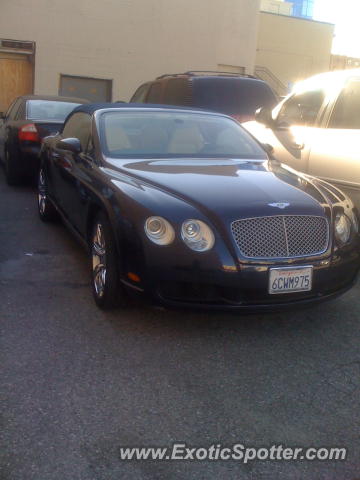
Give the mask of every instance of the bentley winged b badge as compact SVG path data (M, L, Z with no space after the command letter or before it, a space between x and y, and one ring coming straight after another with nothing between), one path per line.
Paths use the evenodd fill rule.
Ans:
M290 206L290 203L286 202L277 202L273 203L268 203L269 206L274 207L281 209L285 209L286 207Z

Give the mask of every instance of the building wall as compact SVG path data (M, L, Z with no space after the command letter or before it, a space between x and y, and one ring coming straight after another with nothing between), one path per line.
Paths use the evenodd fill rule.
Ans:
M109 79L113 80L113 100L123 99L127 100L141 82L151 79L160 74L192 70L216 70L219 64L233 68L245 67L246 72L252 73L255 59L259 0L63 0L57 3L46 0L1 0L0 34L2 38L36 41L34 90L39 94L58 94L60 74Z
M285 0L261 0L260 8L262 11L272 13L291 16L292 14L292 4L284 1Z
M330 60L332 43L334 31L334 25L310 20L261 12L259 22L258 43L257 47L256 64L270 70L285 86L289 86L314 74L330 70Z
M343 70L348 69L359 68L360 66L360 58L354 57L350 57L341 55L337 55L333 54L331 57L330 70Z

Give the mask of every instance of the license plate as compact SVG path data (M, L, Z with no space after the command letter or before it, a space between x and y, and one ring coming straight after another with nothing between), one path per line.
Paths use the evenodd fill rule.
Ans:
M312 282L313 266L307 266L303 267L273 268L270 269L269 282L269 294L279 294L295 292L310 291L312 288Z

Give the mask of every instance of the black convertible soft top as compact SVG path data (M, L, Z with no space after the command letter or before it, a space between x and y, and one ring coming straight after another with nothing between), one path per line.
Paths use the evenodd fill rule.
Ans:
M63 102L87 104L90 102L87 99L74 97L69 97L50 95L23 95L25 96L21 96L21 98L27 101L28 100L35 100L56 101Z
M63 128L65 124L68 120L73 114L78 112L87 113L91 115L98 110L107 109L139 109L137 108L145 109L149 109L153 108L173 110L193 111L201 113L207 112L216 115L225 115L220 113L207 110L199 108L167 105L159 104L128 103L120 102L118 103L101 103L83 104L76 107L72 110L64 121Z
M156 108L173 110L196 111L203 112L207 110L196 108L179 106L165 105L160 104L126 103L120 102L122 103L106 103L86 104L80 105L72 110L69 116L77 112L81 112L85 113L92 114L98 110L105 109L119 109L124 108L128 109L137 108L147 109Z

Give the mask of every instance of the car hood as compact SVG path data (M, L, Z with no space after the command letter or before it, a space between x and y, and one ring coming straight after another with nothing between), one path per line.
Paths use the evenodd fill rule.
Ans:
M130 160L107 159L108 168L116 175L115 171L135 177L138 181L149 184L191 204L207 214L216 213L221 217L231 219L282 214L319 215L324 215L330 204L329 198L320 186L316 186L309 178L277 162L265 160L207 159L187 159L164 159Z

